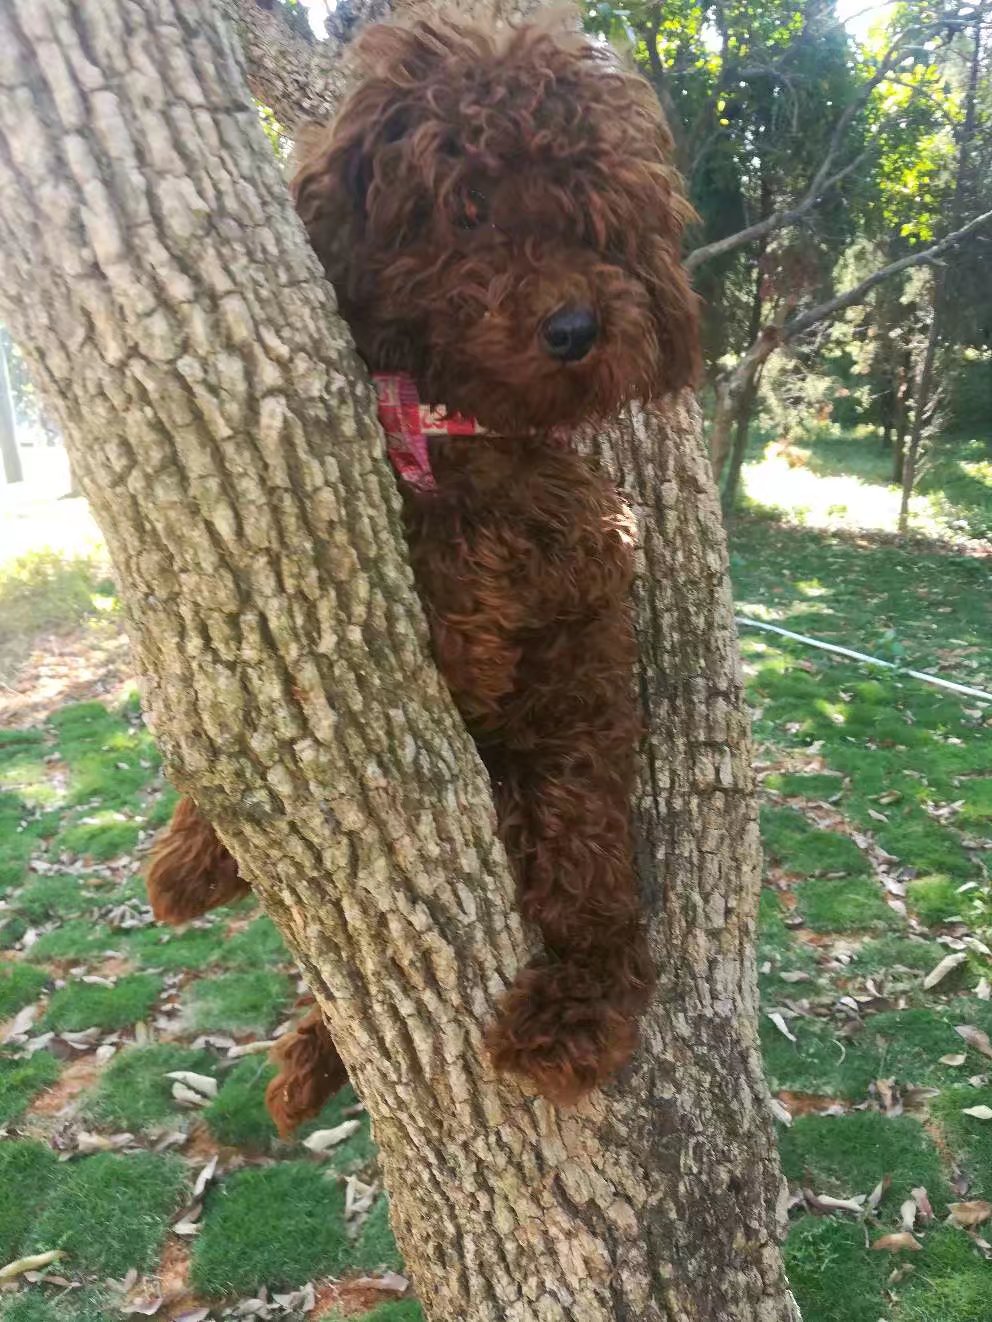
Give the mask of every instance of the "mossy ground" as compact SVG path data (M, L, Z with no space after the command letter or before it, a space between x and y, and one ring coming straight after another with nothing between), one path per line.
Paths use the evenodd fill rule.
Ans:
M32 1035L54 1033L47 1049L0 1048L0 1232L0 1258L61 1245L60 1270L79 1290L27 1285L0 1298L1 1322L109 1322L122 1314L106 1280L134 1268L154 1279L162 1256L191 1250L190 1308L324 1277L403 1270L381 1193L364 1221L344 1219L345 1181L377 1177L367 1117L355 1135L323 1157L277 1138L263 1105L272 1068L264 1053L234 1057L221 1039L264 1039L292 1014L296 975L270 922L247 903L176 931L151 924L138 873L150 834L167 821L175 801L133 701L69 703L29 729L0 729L0 1022L36 1004ZM819 1217L796 1205L787 1249L791 1278L807 1322L992 1322L992 1271L963 1232L941 1225L950 1197L992 1198L992 1124L964 1112L992 1102L992 1063L955 1031L962 1024L992 1034L992 1004L982 998L990 961L973 945L963 966L928 992L922 978L959 944L975 938L991 946L992 720L989 707L932 690L903 675L856 666L744 628L742 642L761 770L766 867L758 957L763 1011L761 1033L769 1083L794 1120L780 1131L784 1166L793 1189L834 1196L867 1195L885 1175L892 1180L868 1229L870 1240L899 1227L899 1208L912 1188L926 1186L937 1216L901 1280L889 1282L902 1259L866 1249L865 1228L849 1212ZM903 548L746 517L736 524L731 554L739 613L989 688L992 684L987 560ZM36 610L22 592L19 609L44 615L56 598L77 614L92 609L92 574L46 566ZM214 1154L219 1161L192 1240L180 1241L169 1227L203 1165ZM184 1069L217 1080L217 1096L199 1108L175 1096L169 1073ZM102 1144L133 1135L122 1151L58 1159L56 1146L81 1130ZM380 1304L361 1322L418 1322L420 1305L407 1298ZM337 1125L358 1099L347 1089L308 1129ZM781 1013L796 1042L783 1035L768 1013ZM10 1198L13 1182L32 1196ZM73 1047L61 1033L84 1034Z

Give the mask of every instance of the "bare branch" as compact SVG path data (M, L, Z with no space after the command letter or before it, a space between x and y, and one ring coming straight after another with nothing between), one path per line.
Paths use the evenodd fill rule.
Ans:
M864 162L868 152L862 152L834 174L820 184L816 192L811 189L795 207L776 211L750 226L734 234L695 249L685 260L686 269L691 272L707 261L755 241L793 224L816 206L827 192Z
M893 262L875 272L853 288L797 316L782 327L781 336L783 341L791 340L822 320L862 301L874 287L905 270L932 262L992 222L992 209L981 214L928 248Z

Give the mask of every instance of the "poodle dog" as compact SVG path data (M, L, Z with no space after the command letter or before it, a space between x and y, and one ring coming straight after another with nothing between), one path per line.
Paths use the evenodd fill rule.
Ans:
M412 567L431 629L435 659L490 774L503 841L517 880L521 912L540 932L544 951L516 977L486 1038L495 1067L529 1077L541 1095L570 1104L614 1074L629 1058L654 981L632 853L629 813L640 727L634 692L635 647L630 600L634 548L630 517L615 487L568 444L575 427L614 414L630 401L655 402L693 382L698 371L697 309L679 258L681 231L691 213L670 163L672 140L646 83L619 70L608 50L541 26L523 26L498 39L474 29L422 23L411 28L377 24L359 38L363 78L292 183L296 206L380 394L380 415L403 496ZM151 866L147 882L157 917L180 922L246 890L234 864L189 800L183 800ZM329 1034L315 1010L278 1049L282 1072L269 1091L270 1108L284 1133L315 1111L346 1076Z

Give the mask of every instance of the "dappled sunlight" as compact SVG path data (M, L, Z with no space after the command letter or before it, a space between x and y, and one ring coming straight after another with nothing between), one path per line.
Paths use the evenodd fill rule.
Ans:
M809 527L857 529L885 532L897 532L901 490L896 485L867 481L853 474L822 474L805 465L797 465L768 447L760 460L745 465L742 474L743 491L749 501L786 519ZM914 532L937 538L959 535L964 530L953 506L933 494L915 494L909 505Z

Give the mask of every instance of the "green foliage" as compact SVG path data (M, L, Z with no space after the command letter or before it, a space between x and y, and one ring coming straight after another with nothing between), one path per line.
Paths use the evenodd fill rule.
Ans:
M224 940L218 962L228 967L240 969L256 969L287 963L289 957L284 943L278 931L267 915L262 915L241 932Z
M282 974L260 970L253 972L225 974L195 983L186 998L186 1005L190 1020L198 1030L223 1032L254 1030L263 1035L277 1024L291 1003L292 989L289 979Z
M866 1111L837 1116L807 1115L798 1117L790 1128L779 1131L779 1145L784 1173L790 1181L803 1183L818 1192L847 1198L859 1193L867 1195L886 1174L893 1181L880 1206L883 1214L898 1207L912 1187L925 1185L935 1206L949 1193L937 1150L919 1121L906 1116L889 1117L877 1112Z
M0 1021L10 1017L24 1006L36 1001L48 978L45 972L26 964L14 963L0 967Z
M45 630L62 629L95 613L101 608L97 598L107 594L105 564L94 556L65 556L44 548L0 564L0 657L14 643Z
M36 1141L15 1141L9 1139L0 1144L0 1211L0 1263L4 1264L20 1256L25 1237L46 1196L57 1165L55 1153L46 1145Z
M0 1322L119 1322L120 1312L107 1296L107 1292L94 1288L66 1291L62 1287L48 1288L38 1285L23 1290L0 1305Z
M37 1094L54 1083L60 1072L59 1064L53 1055L40 1051L28 1056L4 1052L0 1053L0 1125L17 1119Z
M785 1250L787 1273L804 1318L816 1322L878 1322L882 1316L884 1283L892 1268L887 1255L866 1251L862 1226L828 1218L803 1217L792 1229Z
M959 892L959 884L944 876L932 876L918 879L910 883L907 889L909 904L922 922L930 926L938 926L954 917L960 917L967 901Z
M109 1030L127 1028L148 1016L162 990L162 981L148 973L123 976L112 986L74 982L52 994L44 1021L45 1026L55 1031L78 1031L93 1027Z
M53 1190L28 1237L29 1250L42 1251L56 1247L64 1250L74 1271L121 1278L132 1266L140 1272L151 1269L158 1259L172 1214L181 1206L186 1184L185 1165L179 1158L146 1152L126 1154L102 1153L62 1166Z
M404 1267L390 1224L388 1198L383 1194L376 1202L364 1224L355 1249L355 1265L363 1271L371 1272L383 1269L403 1273Z
M862 929L875 930L900 926L900 920L891 908L886 904L877 882L872 879L853 877L849 878L813 878L796 886L795 891L799 910L807 926L813 931L854 931Z
M102 1074L96 1087L84 1102L83 1111L89 1123L110 1131L139 1133L151 1126L162 1124L174 1117L178 1108L172 1093L173 1080L166 1077L169 1072L183 1070L213 1076L217 1064L209 1053L173 1044L164 1043L140 1047L126 1047L115 1056Z
M420 1305L416 1300L404 1300L384 1304L372 1311L361 1316L355 1322L423 1322L424 1315Z
M97 862L108 861L133 851L138 842L139 828L138 823L122 819L120 813L108 810L92 814L61 832L58 838L59 847L71 853Z
M87 888L85 880L72 876L46 875L36 879L22 889L12 901L13 907L33 925L41 924L51 920L69 918L83 914L106 903L106 896L97 890Z
M208 1297L254 1293L264 1285L272 1289L289 1289L319 1276L340 1272L348 1263L350 1252L344 1224L344 1190L340 1183L326 1179L320 1168L307 1162L287 1162L259 1170L249 1170L231 1176L208 1196L203 1229L195 1243L190 1276L196 1290Z
M87 961L122 944L121 935L105 925L82 919L72 919L42 935L26 954L33 963L55 960Z
M221 922L217 921L207 928L192 928L179 932L156 925L141 929L130 935L127 941L128 955L146 967L170 971L180 969L205 969L218 961L225 952L227 943Z
M251 1152L267 1152L276 1138L276 1129L265 1107L264 1095L266 1087L277 1071L264 1056L247 1056L236 1064L226 1077L216 1097L205 1111L204 1118L211 1131L219 1142Z
M814 827L795 809L787 807L764 807L761 814L762 838L767 858L799 876L833 873L864 874L867 865L860 851L850 838Z

